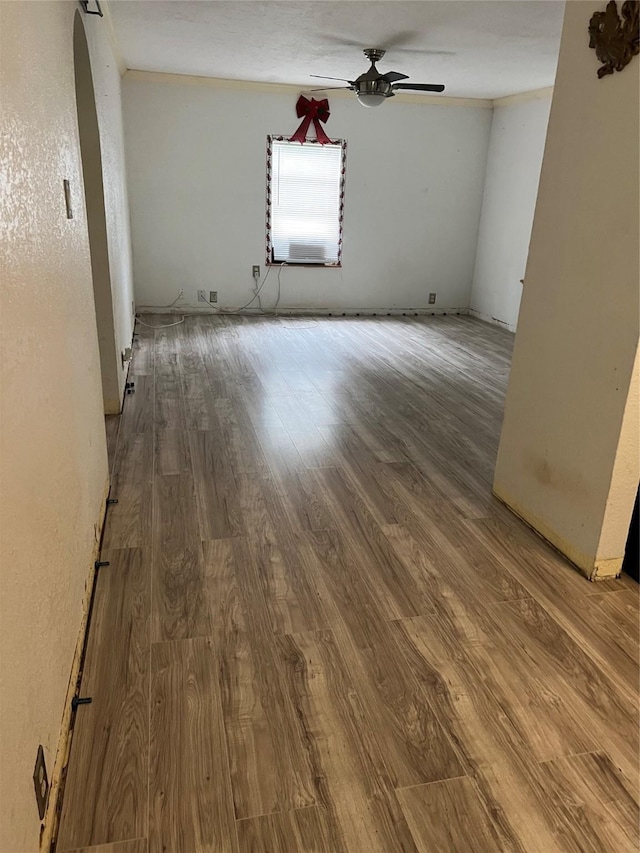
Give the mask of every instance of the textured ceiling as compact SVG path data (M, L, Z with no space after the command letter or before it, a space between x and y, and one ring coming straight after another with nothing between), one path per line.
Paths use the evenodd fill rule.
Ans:
M413 82L445 83L448 96L494 98L553 85L564 6L562 0L466 0L431 0L410 2L379 0L352 0L348 2L268 2L208 0L174 2L113 0L108 4L127 67L131 69L306 86L315 85L309 74L321 74L352 79L369 67L360 51L366 47L385 47L389 52L378 65L381 71L396 70L409 74Z

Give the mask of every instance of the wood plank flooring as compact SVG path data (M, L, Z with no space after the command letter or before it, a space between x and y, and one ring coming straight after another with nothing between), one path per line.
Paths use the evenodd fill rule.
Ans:
M107 513L103 556L89 636L82 691L94 701L77 709L56 853L429 853L479 851L631 853L638 850L638 587L628 579L592 585L490 495L513 336L467 317L286 319L194 316L168 329L166 317L145 318L156 330L138 324L130 376L136 385L118 422L108 422L114 504Z

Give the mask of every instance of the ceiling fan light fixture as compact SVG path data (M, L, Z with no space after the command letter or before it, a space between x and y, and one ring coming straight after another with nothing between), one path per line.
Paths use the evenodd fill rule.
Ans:
M381 105L385 101L387 96L382 94L368 93L358 93L357 96L359 103L366 107L376 107Z
M442 92L445 87L441 84L431 84L399 82L409 80L408 76L402 72L392 71L381 74L374 63L385 55L384 49L368 48L363 51L371 63L371 67L354 80L343 78L328 77L323 79L339 80L348 84L340 88L349 89L355 93L360 104L368 108L380 106L384 100L395 95L395 90ZM314 77L320 77L320 75L310 75Z

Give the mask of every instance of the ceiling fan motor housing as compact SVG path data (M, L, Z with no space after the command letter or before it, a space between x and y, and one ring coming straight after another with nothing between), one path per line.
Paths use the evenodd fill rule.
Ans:
M361 103L371 103L367 100L367 96L376 96L376 102L393 95L391 83L383 79L375 64L378 61L385 55L386 50L375 48L368 48L363 51L365 55L371 63L371 67L354 81L353 88L359 97L364 95L366 100L361 100Z
M382 79L378 79L376 80L356 80L354 84L354 88L358 95L375 95L389 97L393 95L392 85L388 82Z

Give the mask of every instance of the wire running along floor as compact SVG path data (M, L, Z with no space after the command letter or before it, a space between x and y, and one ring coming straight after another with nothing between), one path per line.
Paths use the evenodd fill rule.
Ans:
M393 853L397 851L636 851L638 767L638 589L628 578L591 585L490 495L513 337L504 331L464 317L293 319L188 316L184 324L163 330L138 326L132 372L136 392L127 397L113 449L111 494L120 501L108 510L103 556L111 565L99 572L82 689L94 702L78 709L56 850L107 853L307 853Z

